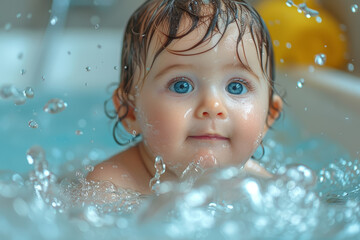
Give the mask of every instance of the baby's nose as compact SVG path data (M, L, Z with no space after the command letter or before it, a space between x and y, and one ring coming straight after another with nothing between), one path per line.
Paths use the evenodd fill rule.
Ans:
M220 99L214 96L209 96L211 97L205 97L200 104L197 110L196 115L197 117L202 119L211 118L215 119L216 118L222 119L226 119L228 114L224 105Z

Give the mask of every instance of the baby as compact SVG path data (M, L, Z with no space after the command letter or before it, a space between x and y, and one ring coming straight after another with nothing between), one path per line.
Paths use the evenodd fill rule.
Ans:
M96 166L93 172L89 173L86 179L97 181L110 181L122 188L134 190L143 194L150 194L149 182L155 175L154 161L157 156L161 156L166 166L166 171L161 177L162 181L175 181L180 179L187 166L194 162L205 168L245 165L245 169L266 176L271 175L254 162L251 158L268 129L278 117L282 108L282 100L274 91L274 67L272 43L268 32L260 16L249 4L242 0L147 0L132 15L127 25L124 38L121 61L122 66L120 83L113 95L113 102L117 111L117 121L114 128L115 139L119 144L133 143L131 147ZM128 133L133 134L133 140L122 142L116 133L120 123Z

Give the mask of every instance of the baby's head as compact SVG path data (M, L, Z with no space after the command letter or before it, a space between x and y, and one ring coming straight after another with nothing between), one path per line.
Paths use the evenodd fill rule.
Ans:
M125 31L121 62L121 79L119 87L114 94L113 100L118 113L118 120L129 133L141 134L140 151L147 165L158 155L162 156L169 170L179 176L190 162L200 162L203 166L244 164L253 154L268 129L278 116L282 105L281 98L274 92L274 67L272 43L268 32L258 13L246 1L226 0L148 0L131 16Z

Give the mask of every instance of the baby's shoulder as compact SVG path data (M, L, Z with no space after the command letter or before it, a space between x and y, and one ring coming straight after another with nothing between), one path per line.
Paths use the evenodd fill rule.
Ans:
M93 171L87 175L87 180L98 181L110 181L118 187L125 189L131 189L140 192L146 192L148 189L148 185L144 186L143 182L147 180L146 175L148 175L146 169L144 169L143 165L136 152L136 148L132 148L120 153L119 153L104 161L95 166Z

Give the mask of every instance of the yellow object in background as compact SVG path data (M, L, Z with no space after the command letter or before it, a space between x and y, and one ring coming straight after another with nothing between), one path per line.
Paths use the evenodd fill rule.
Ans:
M319 12L318 17L307 18L303 13L299 13L297 7L293 6L289 8L286 4L286 0L266 0L255 6L263 18L270 32L273 42L275 54L275 59L278 66L289 65L315 65L314 59L317 54L325 54L326 58L325 66L341 69L343 69L346 63L347 43L345 33L340 29L340 25L333 16L312 0L293 1L296 5L305 2L309 8L313 9Z

